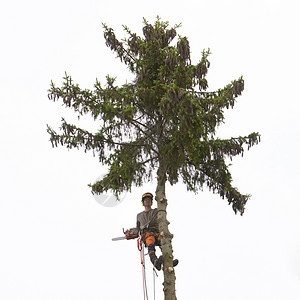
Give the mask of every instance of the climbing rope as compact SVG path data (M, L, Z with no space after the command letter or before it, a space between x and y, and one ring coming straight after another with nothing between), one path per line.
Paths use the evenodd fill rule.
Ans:
M155 276L158 277L158 275L155 269L155 267L153 267L153 285L154 293L153 291L154 296L154 300L155 300Z
M146 276L145 259L145 255L144 251L145 249L144 244L142 240L142 236L140 235L137 241L137 246L140 253L142 268L143 282L143 286L144 300L148 300L147 284L146 280ZM154 297L153 299L155 300L155 277L159 277L154 266L153 268L153 281Z
M147 285L146 280L145 263L144 245L142 239L141 235L137 241L138 250L140 251L141 262L142 266L143 284L143 286L144 300L148 300Z

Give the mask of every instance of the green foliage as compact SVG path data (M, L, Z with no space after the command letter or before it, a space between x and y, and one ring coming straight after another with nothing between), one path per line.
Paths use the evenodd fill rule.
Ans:
M151 175L162 160L167 167L167 179L173 185L181 177L189 190L196 192L206 184L212 191L227 199L234 211L242 214L249 195L243 195L231 185L232 179L225 159L244 153L244 146L249 148L258 143L261 136L256 132L247 136L223 140L215 138L216 129L224 120L224 109L233 108L237 98L244 90L244 81L242 77L233 81L223 88L213 92L208 92L208 83L206 77L210 64L208 60L210 50L203 50L201 60L195 66L191 63L189 42L187 37L178 36L177 43L174 41L179 25L170 28L168 23L158 19L153 25L144 20L143 37L131 32L130 28L123 26L128 37L119 42L112 29L103 23L105 44L111 49L136 77L132 83L116 86L114 78L107 76L105 88L97 81L94 86L94 90L81 90L69 75L64 76L64 85L60 88L51 83L49 98L55 101L60 99L66 107L72 108L80 116L88 113L101 124L98 133L91 133L68 123L62 119L61 134L57 133L48 126L52 146L64 145L69 148L82 148L86 151L91 150L98 155L100 162L109 166L109 171L105 178L91 186L93 193L101 193L110 189L117 195L125 190L130 190L132 185L139 186L151 179Z

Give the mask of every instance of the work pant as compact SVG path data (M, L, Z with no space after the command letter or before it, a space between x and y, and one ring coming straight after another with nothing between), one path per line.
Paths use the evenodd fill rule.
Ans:
M160 246L160 242L159 239L160 235L157 233L150 232L146 232L143 236L143 240L146 246L147 248L148 246L148 252L150 260L152 263L154 265L157 259L157 257L155 253L155 246Z

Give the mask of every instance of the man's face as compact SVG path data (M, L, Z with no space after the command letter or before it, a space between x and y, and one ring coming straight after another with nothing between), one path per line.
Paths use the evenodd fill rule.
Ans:
M149 207L150 206L152 205L152 201L150 197L148 197L144 198L144 199L143 203L144 201L144 206L148 207L147 206Z

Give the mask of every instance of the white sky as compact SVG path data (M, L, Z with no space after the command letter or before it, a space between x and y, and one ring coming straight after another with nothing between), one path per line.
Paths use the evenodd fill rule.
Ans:
M204 48L210 48L212 52L208 79L211 90L223 87L232 80L243 74L246 83L244 92L235 108L228 112L225 125L220 128L219 135L225 137L244 135L257 130L262 134L262 142L240 158L233 159L232 173L235 185L244 193L253 194L243 217L236 216L228 205L217 196L206 191L197 195L187 193L184 186L168 187L170 231L175 234L173 240L174 254L181 262L176 269L178 299L232 300L249 299L295 300L300 298L300 206L298 193L299 181L299 96L297 92L299 86L300 50L298 39L300 22L296 0L208 1L122 1L68 0L37 1L4 1L0 6L1 45L0 66L1 101L0 118L0 176L1 188L0 211L0 299L13 300L142 299L141 267L135 241L111 242L111 238L122 234L122 227L128 228L135 225L136 214L141 211L140 196L145 191L155 191L155 181L127 194L121 205L107 209L95 201L87 185L103 173L104 169L91 154L59 148L52 149L46 130L46 123L58 128L61 116L73 121L73 115L58 104L48 101L47 94L51 79L59 85L66 70L82 88L92 88L96 78L103 82L106 74L117 76L120 83L132 77L104 44L101 21L113 27L120 38L123 34L122 24L128 25L134 31L141 32L143 17L153 22L157 14L172 24L183 22L178 32L189 37L193 63L197 63ZM163 299L160 272L156 288L156 299ZM149 295L153 292L151 267L147 263Z

